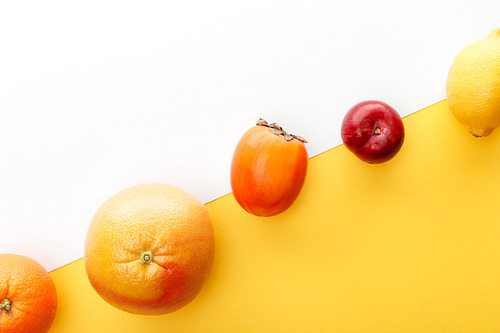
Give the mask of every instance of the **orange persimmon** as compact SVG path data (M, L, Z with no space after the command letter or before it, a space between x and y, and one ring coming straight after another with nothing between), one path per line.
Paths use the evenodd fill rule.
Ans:
M276 124L269 124L260 118L256 125L251 128L242 136L235 149L231 166L231 185L234 197L241 207L251 214L259 216L272 216L282 213L290 207L298 196L303 186L307 172L308 156L305 145L307 141L300 136L289 134Z

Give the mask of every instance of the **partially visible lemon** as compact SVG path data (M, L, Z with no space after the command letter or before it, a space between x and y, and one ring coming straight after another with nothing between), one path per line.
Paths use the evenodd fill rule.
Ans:
M487 38L474 42L463 49L454 60L448 75L446 91L448 103L455 118L464 125L469 132L476 136L488 136L496 127L500 126L500 29L494 29Z

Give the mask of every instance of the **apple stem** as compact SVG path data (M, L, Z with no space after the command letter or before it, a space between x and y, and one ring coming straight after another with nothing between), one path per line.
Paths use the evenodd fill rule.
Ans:
M381 129L380 128L376 128L374 131L375 134L377 135L381 134Z
M267 121L262 118L261 118L257 121L256 125L259 126L263 126L268 127L271 132L277 135L280 135L284 137L286 141L290 141L291 140L296 139L304 143L308 143L308 141L304 138L300 136L292 134L287 133L282 127L275 123L268 124Z

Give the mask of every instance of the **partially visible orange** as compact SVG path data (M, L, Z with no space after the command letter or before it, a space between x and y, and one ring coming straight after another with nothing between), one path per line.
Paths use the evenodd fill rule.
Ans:
M0 254L0 332L5 333L43 333L48 332L56 314L58 299L55 285L51 277L45 269L36 261L32 259L21 255L11 254Z
M96 212L90 224L85 243L85 266L90 283L99 295L110 304L125 311L137 314L165 314L179 309L194 299L201 289L210 271L214 257L214 232L212 223L204 204L191 194L175 186L155 183L134 186L116 194L106 201Z

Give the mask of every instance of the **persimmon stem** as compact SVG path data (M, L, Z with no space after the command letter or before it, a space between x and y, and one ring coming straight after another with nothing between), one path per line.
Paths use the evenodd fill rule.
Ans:
M268 124L267 121L262 118L261 118L257 121L256 125L259 126L263 126L268 127L271 132L277 135L280 135L284 137L286 141L290 141L291 140L296 139L304 143L308 143L308 141L304 138L300 136L292 134L287 133L282 127L275 123Z

